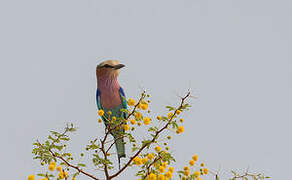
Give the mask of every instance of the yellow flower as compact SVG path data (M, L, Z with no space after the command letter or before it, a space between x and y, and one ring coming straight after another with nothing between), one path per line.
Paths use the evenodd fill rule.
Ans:
M195 171L194 173L195 177L199 177L200 173L199 171Z
M148 159L150 160L154 158L154 155L151 153L150 152L147 156Z
M177 130L177 132L178 134L184 132L184 127L183 126L179 126Z
M182 112L179 110L177 110L176 113L178 115Z
M129 98L127 102L129 106L134 106L135 104L135 100L133 98Z
M158 180L165 180L165 176L163 174L159 174L158 176Z
M74 178L73 176L72 180L76 180L75 176Z
M148 160L145 156L142 160L142 163L145 164Z
M202 164L200 166L204 167L204 163L200 163Z
M157 120L161 120L161 116L157 116Z
M138 119L141 119L142 117L142 116L141 112L136 112L135 116L137 120Z
M148 106L148 105L149 104L145 103L141 105L141 109L146 110L147 110Z
M101 123L102 121L101 117L100 119L99 117L98 122Z
M114 116L112 117L112 121L116 121L117 118Z
M167 140L168 138L170 141L171 137L172 136L167 136Z
M190 171L189 170L185 170L184 173L184 175L189 176Z
M182 180L186 180L186 177L184 176L183 175Z
M53 164L50 164L48 168L50 171L54 171L55 167Z
M202 180L202 178L198 177L197 176L197 180Z
M34 180L35 178L36 177L32 174L28 176L28 180Z
M58 176L59 176L60 179L63 179L64 178L64 174L63 171L60 171Z
M168 164L167 162L164 162L162 166L165 168L169 165Z
M184 121L183 117L182 119L181 117L180 122L183 123Z
M137 106L138 109L141 109L141 105L143 104L139 103Z
M133 160L135 164L139 166L142 165L142 159L137 156L137 158L136 156Z
M168 169L172 174L174 171L174 167L169 167Z
M62 171L62 167L61 166L57 166L56 170L58 171Z
M140 126L143 124L140 122L138 122L137 125Z
M169 119L173 116L173 113L171 112L170 111L167 115Z
M159 172L162 173L165 171L165 167L161 166L159 168Z
M104 115L104 111L102 109L98 111L98 115L100 116L103 116Z
M195 155L191 158L195 161L199 160L198 159L198 155Z
M167 171L165 175L167 178L171 178L172 177L172 173L169 169L169 171Z
M136 124L136 120L132 119L131 118L130 122L133 126L134 125Z
M149 178L149 180L156 180L156 175L152 173L150 173Z
M208 169L206 168L203 169L204 174L208 174Z
M156 146L155 149L156 152L160 152L161 151L161 147L160 146Z
M189 171L189 167L187 166L185 166L184 169L185 171Z
M126 124L127 125L123 125L124 130L126 131L130 130L130 126Z
M152 120L148 117L145 117L144 119L144 123L145 125L149 125L151 121Z
M189 162L190 166L194 166L195 162L194 160L190 160Z
M64 175L67 179L68 176L68 172L66 170Z

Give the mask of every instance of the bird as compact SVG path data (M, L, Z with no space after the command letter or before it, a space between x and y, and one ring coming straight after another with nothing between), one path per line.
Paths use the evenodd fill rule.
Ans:
M97 83L96 100L98 110L103 110L106 116L111 111L111 117L116 117L117 119L122 118L127 119L127 114L124 110L122 113L121 109L127 109L127 102L125 94L123 88L119 84L118 79L117 79L120 73L121 68L126 67L117 60L106 60L97 65L96 70ZM123 127L112 131L111 134L115 140L115 145L117 153L118 158L119 168L120 170L120 159L126 157L125 150L125 146L124 139L119 137L124 131ZM107 128L109 124L108 119L103 116L102 115L102 120Z

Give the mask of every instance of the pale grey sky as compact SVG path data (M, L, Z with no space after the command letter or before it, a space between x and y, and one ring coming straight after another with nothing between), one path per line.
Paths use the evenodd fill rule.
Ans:
M121 73L119 80L128 97L136 97L142 88L148 89L152 96L152 108L154 112L164 111L163 106L177 103L177 94L182 95L189 87L199 99L193 99L191 111L185 114L185 132L183 136L177 136L171 145L178 162L176 167L181 167L186 164L194 153L199 154L199 158L205 162L210 169L219 170L225 179L231 169L244 170L248 168L252 171L263 172L274 180L286 179L290 176L292 157L291 133L292 68L291 57L292 27L291 23L292 13L292 2L288 0L152 0L145 1L134 0L113 1L83 0L0 0L0 48L1 112L0 116L2 123L0 132L1 142L1 179L26 179L27 175L40 170L38 162L33 160L31 153L33 140L47 137L49 130L62 128L66 122L73 122L80 128L73 137L70 147L79 154L91 137L103 135L102 126L97 125L96 118L95 92L96 88L95 67L101 60L109 58L118 59L127 66ZM136 179L131 169L118 179ZM213 179L211 175L205 180ZM88 179L80 176L80 180Z

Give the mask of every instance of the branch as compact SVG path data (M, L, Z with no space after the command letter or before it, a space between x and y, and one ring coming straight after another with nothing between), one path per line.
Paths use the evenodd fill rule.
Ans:
M139 149L135 155L131 157L127 163L116 173L109 177L111 179L117 176L121 173L128 167L135 157L139 155L146 147L154 142L155 142L156 139L161 132L166 129L177 113L177 110L182 108L185 100L186 99L190 96L190 92L188 92L185 97L182 97L181 99L181 103L178 109L176 109L174 113L168 121L166 125L158 131L157 131L155 135L150 142L146 143ZM131 114L130 113L128 117L130 117ZM136 109L136 106L135 107Z
M103 140L101 140L101 145L102 145L100 149L102 152L104 156L104 159L107 160L107 154L105 148L105 142L107 138L111 131L110 132L111 127L110 129L110 122L108 125L108 130L105 135ZM107 179L109 179L109 175L108 168L106 163L102 163L104 164L104 171Z
M136 109L142 100L146 97L145 92L144 90L142 94L142 95L137 103L134 107L131 113L129 114L128 115L126 119L126 120L130 118L129 117L133 115L136 110Z
M101 180L88 173L84 171L77 166L75 166L70 163L62 157L61 156L57 156L50 148L49 151L52 155L54 157L59 159L65 163L68 165L66 166L68 166L75 169L76 170L80 173L81 173L95 180ZM39 146L43 147L42 146L42 144L38 142Z
M143 179L145 179L149 173L150 167L156 163L157 161L161 159L161 158L160 154L158 158L157 156L152 163L151 162L147 168L146 167L147 172Z
M127 136L122 135L124 136L120 136L113 140L115 141L110 145L106 151L107 154L109 151L112 147L117 141L118 140L123 138Z

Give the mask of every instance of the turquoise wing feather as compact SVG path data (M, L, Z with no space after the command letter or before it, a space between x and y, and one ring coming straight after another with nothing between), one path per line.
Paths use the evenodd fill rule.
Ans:
M120 87L119 91L122 103L123 110L124 109L128 109L127 104L127 100L124 92L122 88ZM123 116L126 120L127 117L127 113L123 112Z
M125 120L127 117L127 113L125 112L121 112L121 109L127 109L127 102L125 94L122 88L121 89L120 87L119 92L121 99L121 104L118 106L114 108L106 109L108 108L103 108L101 104L100 91L101 90L97 89L96 96L96 101L98 109L103 109L106 115L108 111L112 111L112 116L118 117L116 118L123 117ZM126 157L125 152L125 147L124 140L121 138L119 138L121 133L122 133L125 131L122 129L118 130L116 130L111 133L112 136L116 139L117 139L115 144L118 156L119 163L120 165L120 158L125 157ZM107 127L108 124L108 121L104 118L102 116L102 119Z

